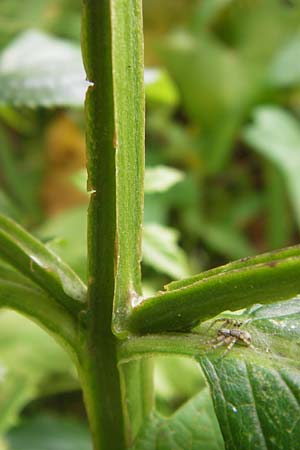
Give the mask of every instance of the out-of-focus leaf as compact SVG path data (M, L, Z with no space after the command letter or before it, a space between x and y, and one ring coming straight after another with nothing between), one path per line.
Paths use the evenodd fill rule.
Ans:
M299 426L300 394L299 338L300 334L300 307L299 299L267 306L258 305L241 315L233 317L239 320L246 320L250 322L242 328L251 334L253 348L247 348L237 345L224 356L225 346L217 350L211 349L206 356L198 357L209 381L213 397L215 408L226 444L226 448L233 450L250 450L263 449L277 450L282 449L297 450L299 446L300 432Z
M145 78L146 96L146 100L151 102L160 103L171 106L176 106L178 102L179 98L177 90L174 84L171 79L166 72L158 69L149 69L145 69Z
M4 439L1 439L0 442L0 450L9 450L7 443L7 442L4 441Z
M80 169L80 170L76 172L71 174L71 179L74 185L82 192L87 193L87 173L86 169Z
M42 240L46 241L46 245L57 254L63 258L82 279L86 280L86 249L87 243L86 239L87 229L87 213L86 208L81 207L79 208L69 210L50 219L38 230L38 235Z
M75 371L71 362L66 354L57 343L36 325L24 318L12 312L2 310L0 313L0 326L1 330L0 337L0 430L3 433L16 422L19 413L28 402L43 394L44 388L47 393L49 383L53 383L52 392L55 392L55 384L54 380L57 376L65 378L66 382L71 381L74 386Z
M0 393L1 397L0 404L1 408L0 419L0 432L3 433L17 422L18 416L21 411L27 403L34 399L37 394L35 387L35 383L33 383L29 380L19 376L17 374L7 373L6 375L5 368L0 367L4 374L1 374L0 387Z
M0 189L0 214L3 214L10 217L15 220L16 220L20 219L21 215L21 213L16 206L11 200L5 193L4 191Z
M254 249L249 242L244 234L238 229L233 227L220 224L199 222L197 233L210 248L226 256L230 259L235 259L249 256L254 254Z
M3 127L0 127L0 160L1 174L4 180L5 185L12 196L19 204L19 205L24 207L29 205L26 196L26 188L24 188L24 178L20 173L17 168L17 163L14 157L12 147Z
M61 36L65 36L79 41L80 37L80 2L69 0L28 0L23 4L16 0L1 0L0 5L0 47L2 48L5 43L10 42L13 37L22 32L38 25L41 29L56 33Z
M279 168L272 164L266 161L264 175L266 187L266 190L264 198L266 218L266 237L267 247L271 249L282 248L292 241L292 237L294 229L292 216L289 212L289 205L287 199L288 196L283 175Z
M170 187L179 182L184 178L183 172L173 168L165 166L157 166L153 167L146 168L145 175L145 192L147 193L162 192L168 190Z
M223 450L224 446L222 437L213 409L210 395L206 387L198 394L180 408L170 418L164 418L155 412L145 423L140 431L131 450L209 450Z
M162 412L163 414L173 412L178 405L186 401L201 390L205 385L205 379L199 368L198 364L193 359L171 355L170 356L156 357L154 361L154 375L155 391L158 403L158 410Z
M178 233L176 230L156 224L151 224L149 223L144 226L143 241L143 261L158 271L166 274L172 277L181 278L185 276L189 273L189 269L186 257L182 249L177 245L178 237Z
M161 56L178 87L184 105L189 116L198 124L201 131L199 145L207 172L217 172L228 159L230 149L239 127L252 105L268 92L270 87L267 81L270 64L298 26L299 12L297 8L293 9L272 0L266 0L255 5L251 3L238 7L239 1L223 2L223 15L221 14L215 30L209 31L201 14L202 2L190 29L180 30L168 35L160 49ZM265 38L261 40L262 33Z
M300 227L300 184L299 180L300 166L300 124L291 114L279 108L266 106L256 109L254 115L254 122L244 129L243 135L247 143L253 147L254 149L274 163L284 175L291 202L293 206L296 218Z
M43 415L25 420L18 426L9 432L6 438L8 445L8 450L92 450L91 438L87 426L79 421L55 416Z
M300 82L300 34L296 33L286 45L282 49L275 58L271 66L270 71L270 82L276 86L284 86L295 85L299 86Z
M5 49L0 56L0 105L11 104L17 106L35 107L40 106L50 107L55 106L82 106L86 90L88 85L82 63L79 47L69 42L56 38L35 30L31 30L22 34Z

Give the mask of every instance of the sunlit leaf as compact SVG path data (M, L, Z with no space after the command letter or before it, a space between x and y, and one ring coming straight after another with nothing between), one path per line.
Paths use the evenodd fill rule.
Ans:
M171 167L163 166L157 166L153 167L146 168L145 175L145 193L162 192L168 190L170 187L179 182L184 178L184 173L176 169Z
M300 184L299 180L300 166L300 123L289 113L277 107L265 106L256 109L254 113L254 121L244 129L244 137L247 143L257 151L275 164L284 176L290 199L294 209L295 216L300 227Z
M56 106L82 106L86 89L88 85L84 71L79 47L67 41L52 37L39 31L32 30L25 32L14 40L0 55L0 105L8 104L31 107L43 106L47 107Z
M177 90L174 84L166 72L158 69L145 68L145 76L146 98L148 102L161 103L175 107L179 100Z
M267 306L256 306L235 319L247 321L241 331L245 330L252 335L252 348L246 348L237 344L231 351L226 353L226 347L221 347L217 350L210 349L206 356L198 357L209 381L213 397L215 408L226 444L226 448L233 450L254 450L262 448L276 450L283 449L298 450L300 435L299 423L300 405L300 376L299 353L300 317L300 307L299 299Z
M161 226L157 224L145 224L143 235L143 261L160 272L167 274L172 277L181 278L185 276L189 273L189 269L186 257L183 251L179 246L177 242L179 237L177 231L173 229Z
M271 66L270 71L270 82L277 86L285 86L294 85L299 86L300 82L300 33L296 33L285 46L281 50L275 58Z

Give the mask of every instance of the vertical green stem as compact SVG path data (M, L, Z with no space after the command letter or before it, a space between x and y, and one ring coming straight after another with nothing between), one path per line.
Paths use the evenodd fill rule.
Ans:
M111 330L113 300L114 294L114 279L116 220L115 139L112 52L111 23L111 0L84 0L83 5L82 43L84 61L88 79L93 85L89 87L86 98L86 124L88 168L88 184L91 196L88 214L88 292L89 308L86 320L86 330L81 361L80 374L95 450L125 449L125 444L120 383L117 365L117 356L116 352L117 342Z
M131 301L141 294L140 269L143 195L144 153L144 104L143 71L142 0L83 0L82 46L84 62L88 79L91 83L86 96L86 120L88 175L88 186L91 196L88 217L88 310L85 317L82 313L82 348L79 369L95 450L121 450L130 442L152 407L152 371L150 365L143 361L132 363L122 378L122 393L118 368L117 347L118 341L111 329L121 339L127 334L126 327L127 314L131 307ZM124 403L124 419L123 421L122 399Z
M129 447L133 444L138 432L144 421L148 416L154 405L153 386L153 362L152 358L140 358L140 359L123 364L120 365L123 399L125 424L126 426L126 435L127 443Z

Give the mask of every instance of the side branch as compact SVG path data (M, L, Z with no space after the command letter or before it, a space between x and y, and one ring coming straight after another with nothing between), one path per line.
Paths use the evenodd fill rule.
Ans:
M147 299L143 301L133 309L128 324L130 330L135 333L149 333L173 330L188 330L198 322L209 319L226 310L236 310L248 307L255 303L265 304L288 299L300 293L300 256L270 261L255 265L223 272L196 282L176 290L172 290Z

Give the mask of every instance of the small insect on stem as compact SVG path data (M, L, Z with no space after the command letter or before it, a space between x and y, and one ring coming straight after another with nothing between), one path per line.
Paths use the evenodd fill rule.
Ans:
M217 322L222 322L223 326L217 330L217 337L209 342L212 345L213 350L222 346L226 346L226 350L222 356L224 357L233 347L237 342L246 345L247 347L254 348L251 343L252 339L250 333L246 331L239 329L249 321L244 322L228 318L224 319L220 318L215 320L211 325L210 328Z

